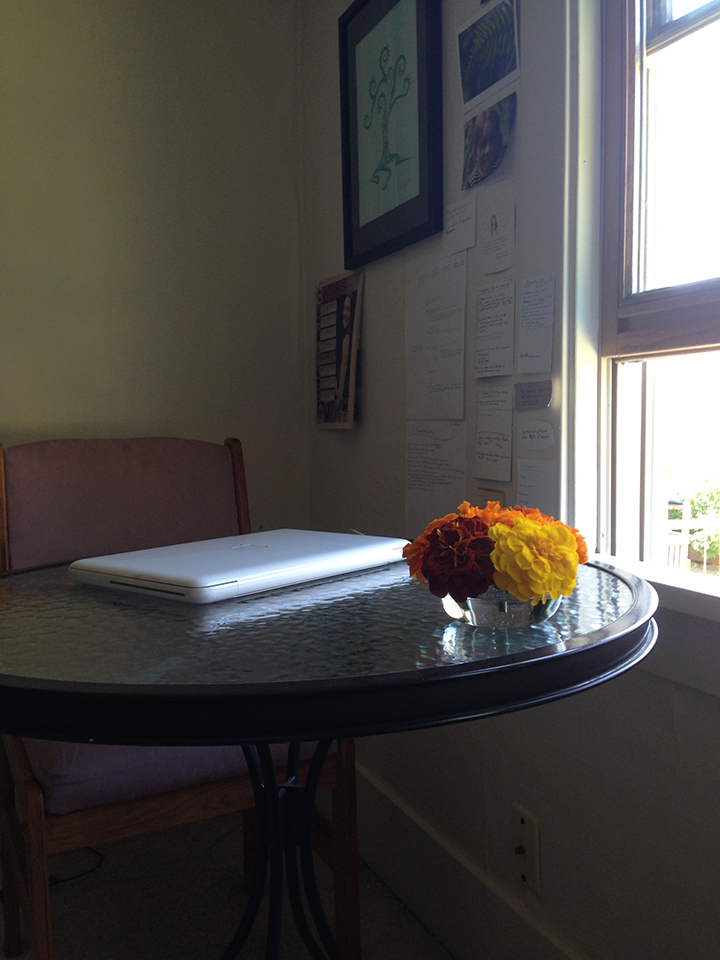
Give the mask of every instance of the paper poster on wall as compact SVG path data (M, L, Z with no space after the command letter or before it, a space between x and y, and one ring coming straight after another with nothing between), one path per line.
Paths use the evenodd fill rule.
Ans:
M477 392L476 411L475 470L475 477L485 479L500 481L510 481L512 472L512 427L513 423L512 402L512 391L509 386L493 388L479 387Z
M482 101L490 98L499 90L519 77L519 56L515 0L492 0L485 5L481 15L461 27L458 33L458 58L462 99L465 111L469 110Z
M506 179L488 185L478 192L477 211L477 241L480 269L483 274L498 273L511 267L514 261L515 245L515 193L513 180Z
M482 182L501 165L508 149L515 120L517 95L513 93L496 103L486 108L465 122L464 129L462 189L467 190Z
M476 198L474 194L461 201L446 207L444 215L444 230L443 245L445 254L449 255L476 246Z
M407 419L438 419L461 420L464 413L464 370L466 253L461 252L448 257L436 256L416 260L408 264L406 272L406 357Z
M503 279L479 289L477 297L475 377L480 378L512 374L514 365L514 326L515 312L514 279Z
M430 519L453 511L466 497L467 428L463 421L429 421L411 420L407 422L406 443L406 535L413 539L421 533Z
M558 511L557 488L558 464L554 461L523 459L517 459L517 503L521 506L532 506L551 516L557 516Z
M554 275L523 280L518 343L518 374L549 373L552 369L552 358L554 315Z

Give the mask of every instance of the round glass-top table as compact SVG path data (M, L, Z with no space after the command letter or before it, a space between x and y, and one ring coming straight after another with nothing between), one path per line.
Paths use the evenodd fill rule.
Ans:
M132 744L215 744L368 735L444 724L514 710L574 693L614 676L643 659L655 642L656 593L645 581L606 565L588 564L578 569L578 585L551 620L525 628L487 629L450 620L436 597L409 577L405 563L253 598L198 606L75 583L62 566L0 578L0 732L53 739Z
M551 619L531 626L490 629L450 620L437 597L409 578L405 562L384 568L253 598L194 606L167 599L88 586L73 581L64 566L0 577L0 733L48 739L117 744L242 744L253 782L260 846L256 879L237 932L221 960L234 958L246 940L258 911L269 867L270 897L266 959L278 960L284 864L296 924L311 957L323 960L342 960L319 898L312 860L312 809L323 761L334 739L441 725L519 709L582 691L632 667L648 653L656 640L656 593L646 582L602 564L580 567L577 587ZM304 785L296 781L299 740L319 741ZM287 783L277 783L269 743L289 742ZM303 891L319 939L314 936L304 914Z

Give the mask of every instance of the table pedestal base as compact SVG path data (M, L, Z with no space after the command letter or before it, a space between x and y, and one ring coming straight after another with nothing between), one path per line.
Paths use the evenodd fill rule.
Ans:
M318 890L314 867L312 843L313 810L320 774L332 740L318 741L304 785L299 782L300 742L289 743L285 783L278 783L272 755L268 744L242 745L253 786L257 818L258 840L257 858L252 890L238 929L221 960L234 960L245 943L257 916L269 871L269 909L265 960L276 960L279 956L284 889L286 889L296 927L304 944L313 960L343 960L324 911ZM306 910L306 905L316 931L311 929Z

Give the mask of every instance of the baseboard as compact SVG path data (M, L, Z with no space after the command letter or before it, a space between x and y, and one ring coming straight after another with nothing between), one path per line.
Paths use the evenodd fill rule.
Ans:
M361 829L361 856L457 960L590 960L540 924L510 893L451 846L368 769L358 763L358 799Z

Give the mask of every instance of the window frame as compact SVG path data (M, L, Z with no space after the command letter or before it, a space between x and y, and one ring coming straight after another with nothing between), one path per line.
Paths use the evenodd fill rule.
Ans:
M633 235L640 217L634 205L637 192L634 177L638 177L643 163L636 136L644 91L643 66L647 27L645 23L643 0L604 0L605 74L604 81L605 173L604 194L602 357L611 358L651 356L720 346L720 278L632 294L633 258ZM704 26L720 16L720 0L714 1L676 21L657 24L657 15L651 34L650 49L655 49ZM657 13L664 7L663 0L647 0L647 6Z

